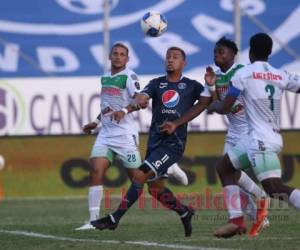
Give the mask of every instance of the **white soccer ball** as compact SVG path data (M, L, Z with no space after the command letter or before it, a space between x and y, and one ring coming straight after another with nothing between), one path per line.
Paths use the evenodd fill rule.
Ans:
M147 36L156 37L160 36L161 35L166 31L167 27L167 21L164 15L161 14L156 12L147 12L143 17L141 21L141 27L143 31Z
M3 156L1 154L0 157L0 170L2 170L5 166L5 160Z

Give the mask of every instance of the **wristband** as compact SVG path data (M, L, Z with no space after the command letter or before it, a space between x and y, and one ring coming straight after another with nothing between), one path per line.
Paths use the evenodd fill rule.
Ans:
M122 111L126 114L124 115L128 114L129 111L127 110L129 109L123 108L120 110Z
M212 92L216 91L216 87L214 83L214 85L210 85L206 84L207 87L210 92Z

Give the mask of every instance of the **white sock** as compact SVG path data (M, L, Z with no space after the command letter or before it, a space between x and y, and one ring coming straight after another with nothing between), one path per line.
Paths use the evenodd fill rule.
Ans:
M88 204L90 217L89 220L90 221L96 220L99 216L100 212L101 203L103 195L103 186L101 185L97 186L92 186L89 188L88 199Z
M245 204L244 205L242 201L242 209L243 213L249 216L252 221L254 221L256 220L257 208L256 202L253 196L244 190L245 189L240 188L240 192L241 198L243 195L247 203ZM241 200L243 200L242 198Z
M240 193L239 190L240 190L239 186L235 185L228 185L224 187L223 188L223 192L224 200L228 210L230 219L237 218L243 216L243 213L241 207Z
M258 199L266 198L267 196L267 195L264 190L259 187L247 174L242 171L241 170L241 175L239 180L238 181L239 186L243 188L246 191L252 194Z
M289 197L289 201L293 206L296 209L300 211L300 190L296 189L294 189L292 193L291 193Z

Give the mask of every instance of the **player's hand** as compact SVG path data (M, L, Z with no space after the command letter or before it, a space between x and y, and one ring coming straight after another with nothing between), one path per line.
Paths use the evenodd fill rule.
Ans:
M90 134L93 132L91 131L97 128L97 124L96 122L92 122L90 123L89 123L85 125L84 126L82 129L85 134Z
M220 101L216 100L217 101L213 101L207 108L207 113L210 114L214 114L212 113L216 112L217 108L220 104Z
M136 104L141 108L143 109L147 107L149 104L149 97L143 94L136 94L135 99Z
M161 132L166 133L170 135L171 134L175 132L173 131L175 131L177 127L175 123L174 122L166 121L161 125L160 124L160 128L159 126Z
M121 110L119 111L115 111L111 114L110 118L111 116L111 120L114 120L118 123L124 118L125 114L125 112Z
M206 69L206 71L204 77L205 81L207 84L207 85L211 86L215 85L216 80L216 76L212 68L213 67L208 66Z

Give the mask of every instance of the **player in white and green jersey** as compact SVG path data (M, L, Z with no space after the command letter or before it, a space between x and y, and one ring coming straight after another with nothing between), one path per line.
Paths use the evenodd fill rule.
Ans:
M248 136L248 126L245 114L243 101L241 96L239 97L234 104L230 113L226 114L229 122L228 126L228 130L226 136L224 148L224 154L233 146L238 142L242 136ZM218 68L215 72L216 76L216 92L219 100L224 100L230 86L230 82L231 78L236 72L238 70L244 66L240 64L233 63L230 68L225 71L226 72L222 71L223 66L222 64L222 68ZM218 44L215 52L215 55L221 53L216 51L218 50L224 50L225 45ZM216 61L217 64L221 66L220 62ZM214 60L218 60L216 55ZM220 52L225 53L227 52ZM222 42L222 40L219 41Z
M300 93L300 77L295 75L284 72L273 67L267 62L272 50L273 41L266 33L259 33L251 37L250 42L250 49L249 56L251 64L239 70L231 80L232 84L224 101L216 101L210 105L209 110L224 113L229 112L239 95L243 97L247 119L249 126L250 141L236 146L240 151L245 151L258 180L261 182L265 190L271 197L281 199L288 202L298 210L300 211L300 190L284 185L281 179L281 168L278 154L282 147L282 138L280 132L280 120L281 100L284 90ZM233 205L232 201L233 197L237 197L239 193L239 189L234 175L242 167L242 162L235 150L229 150L217 167L218 172L222 183L225 195L225 202L229 204L228 209L230 217L229 224L219 229L215 232L215 236L220 237L230 237L236 234L240 234L245 232L245 228L240 199L236 199Z
M103 177L116 156L118 157L126 168L127 173L130 179L136 174L137 168L142 164L138 144L138 129L134 120L133 114L128 112L126 108L130 104L134 102L135 93L138 93L140 88L137 75L131 70L126 67L129 58L128 53L128 49L123 43L116 43L112 48L110 53L111 71L105 74L101 77L101 91L100 95L101 103L101 112L97 121L85 125L84 132L89 134L97 125L101 121L101 129L93 146L90 158L91 167L90 174L90 184L88 196L88 204L90 217L88 222L76 230L84 230L95 229L89 222L98 219L100 212L101 202L103 194ZM186 175L175 162L168 173L180 181L183 185L188 185L188 180ZM112 119L111 114L116 111L123 111L126 115L120 122ZM164 187L158 179L148 184L153 188L157 186Z
M123 120L118 123L111 119L110 115L113 111L120 110L128 105L133 102L133 96L139 92L139 85L137 75L131 70L127 68L117 73L113 74L110 72L106 74L101 77L101 91L100 95L101 105L101 112L102 116L101 123L101 130L99 134L96 142L104 140L108 138L125 135L137 135L138 129L135 124L133 114L131 113L125 116Z
M231 40L224 37L217 41L214 50L214 61L218 68L215 72L216 76L215 84L217 97L221 101L225 99L231 84L231 79L244 66L233 62L238 51L236 44ZM230 112L226 114L229 122L228 126L228 130L225 141L223 153L224 154L231 150L235 150L239 158L244 160L241 170L245 170L250 167L250 162L248 161L246 153L238 150L235 146L239 143L250 140L248 138L249 127L244 107L244 101L242 96L239 96L231 108ZM266 207L268 202L266 193L251 180L245 172L239 171L237 174L237 179L243 195L247 195L248 201L248 207L243 208L254 222L249 233L250 236L256 236L263 225L269 225L268 219L264 219L267 215ZM256 202L254 202L253 198L249 193L256 197ZM257 209L256 203L259 203L259 209ZM256 218L262 218L263 220L259 220Z
M110 53L111 71L101 77L101 112L98 117L101 121L102 127L93 146L90 158L91 167L90 172L90 184L88 196L88 205L90 217L88 222L75 230L84 230L95 229L89 222L98 218L100 212L101 202L103 194L103 177L116 156L121 160L126 168L129 177L133 176L137 167L141 164L141 159L138 147L138 131L134 124L134 120L131 113L122 122L118 123L112 120L110 116L113 111L120 110L124 107L128 106L133 100L135 93L139 91L139 87L136 74L132 71L126 68L127 63L129 59L128 53L128 49L123 43L116 43L112 48ZM91 122L84 127L84 133L91 133L91 130L96 128L98 122Z

